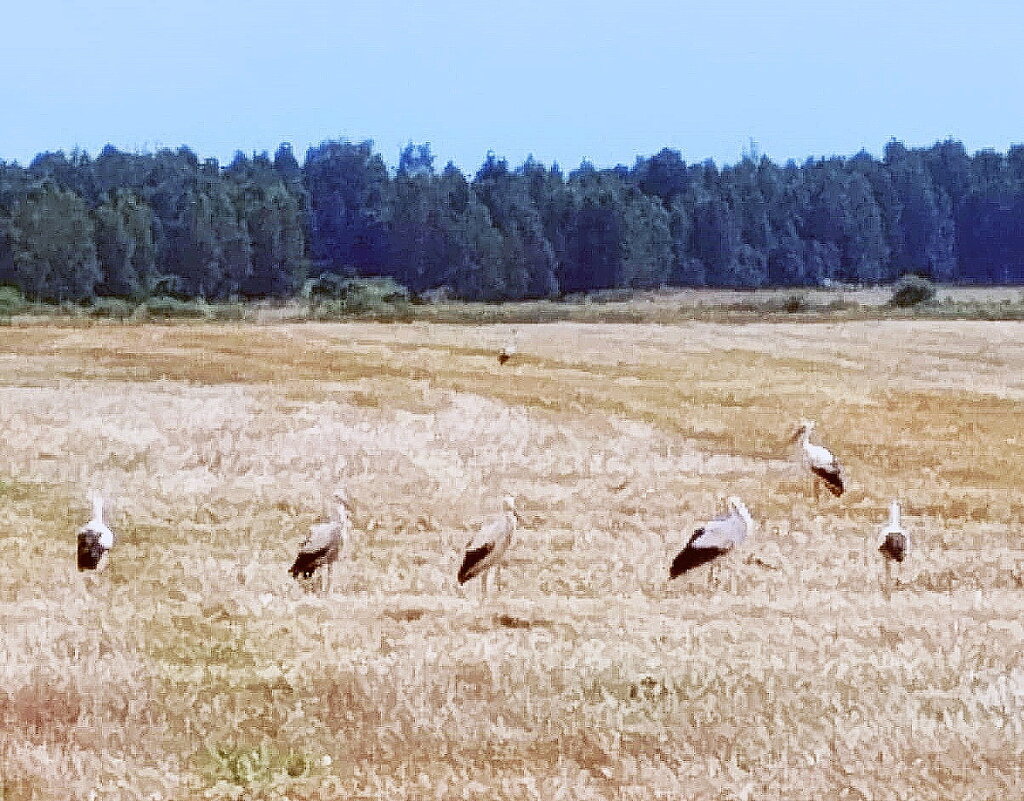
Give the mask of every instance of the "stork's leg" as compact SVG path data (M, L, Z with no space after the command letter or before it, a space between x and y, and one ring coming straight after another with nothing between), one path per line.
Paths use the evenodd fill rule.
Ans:
M884 590L886 599L891 598L891 579L892 567L890 559L886 558L885 561L885 569Z
M820 490L819 483L816 477L815 478L812 473L813 500L814 498L815 503L818 503Z

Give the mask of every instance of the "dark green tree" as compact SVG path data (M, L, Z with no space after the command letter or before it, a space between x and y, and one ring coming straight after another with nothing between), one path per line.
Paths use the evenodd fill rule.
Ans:
M164 274L176 277L179 290L189 296L214 300L228 298L240 292L243 282L252 274L251 243L245 224L240 220L225 186L218 178L208 177L184 193L180 212L167 234L169 243L165 256Z
M386 273L389 253L388 228L390 217L391 183L386 166L369 141L357 144L341 141L329 141L308 150L304 170L304 180L310 199L311 255L317 270L335 272Z
M306 278L305 243L301 199L290 190L278 167L281 150L273 163L265 153L248 157L239 152L223 174L233 206L244 224L251 247L252 268L241 281L239 288L242 294L252 297L285 296L294 293Z
M561 260L559 280L563 292L585 292L589 290L615 287L617 278L621 275L623 222L621 204L622 183L620 177L607 173L600 173L586 162L569 176L569 188L572 192L573 206L568 218L565 251Z
M636 184L644 194L658 197L667 208L671 207L674 199L688 190L690 182L690 175L685 162L677 150L666 148L650 158L638 158L633 171Z
M434 158L429 143L415 145L410 141L401 151L396 175L404 177L434 176Z
M444 268L440 263L439 239L443 239L441 220L444 215L441 205L438 181L428 174L412 173L400 170L395 179L389 239L390 243L390 273L398 282L416 292L422 291L443 280Z
M30 191L16 206L12 214L9 235L12 246L14 269L13 283L29 298L49 301L84 300L93 297L95 287L102 278L97 259L93 224L84 201L73 192L59 188L54 182L46 181L39 187Z
M31 179L37 183L49 181L64 189L70 190L92 205L98 203L99 195L92 162L88 154L76 148L69 156L62 151L41 153L31 163L27 171Z
M460 171L449 162L439 179L441 213L439 222L443 233L442 261L446 266L444 277L437 285L447 285L457 296L474 300L498 300L506 296L503 269L503 239L493 224L489 212Z
M509 172L506 162L490 154L473 181L473 188L487 208L493 223L503 238L503 280L505 297L511 299L531 297L545 297L558 292L556 256L545 234L543 219L531 192L532 176L528 173L543 168L533 163L524 166L523 171Z
M908 150L898 143L890 143L886 149L885 163L900 204L900 224L899 249L893 254L898 273L911 272L941 280L950 280L955 274L953 210L950 200L943 190L935 187L920 152Z
M95 235L97 255L103 277L94 290L97 295L140 299L150 294L157 278L156 249L153 237L153 211L130 190L116 191L112 198L98 208L95 213Z
M673 240L671 225L671 215L658 198L648 196L637 190L627 192L622 214L622 259L616 285L637 288L655 288L668 283L674 265Z
M717 197L712 197L697 204L694 209L690 252L695 259L699 260L705 273L705 279L709 285L733 285L737 275L737 261L742 244L740 223L726 201Z

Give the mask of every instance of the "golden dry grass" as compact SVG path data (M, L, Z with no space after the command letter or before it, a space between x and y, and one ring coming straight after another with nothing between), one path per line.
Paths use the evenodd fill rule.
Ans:
M543 325L520 327L518 359L500 369L494 356L508 329L412 324L4 328L0 359L0 799L529 799L1010 799L1024 792L1024 562L1020 476L1024 349L1016 323L863 322L828 325ZM714 587L701 575L666 583L668 562L726 492L743 496L761 527L745 552L779 569L736 557ZM298 543L342 482L357 503L355 555L327 597L305 595L285 573ZM482 605L453 582L461 547L504 492L514 493L529 524L514 545L501 594ZM849 492L814 505L785 438L798 417L812 417L849 472ZM91 582L73 570L74 530L88 515L84 492L93 486L114 499L113 526L120 537L107 572ZM892 496L902 497L917 549L899 587L886 600L871 543Z

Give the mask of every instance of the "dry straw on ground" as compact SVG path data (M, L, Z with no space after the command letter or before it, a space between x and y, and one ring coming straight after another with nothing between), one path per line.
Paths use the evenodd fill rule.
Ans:
M1024 563L1020 477L1024 348L1015 323L870 322L835 325L521 326L518 358L502 369L493 358L508 329L424 325L169 326L5 329L0 347L0 799L788 799L1015 798L1024 792ZM700 575L666 583L669 560L722 493L743 496L761 526L743 555L724 566L717 587ZM297 545L342 482L357 504L354 553L330 596L305 595L286 574ZM528 525L518 533L500 594L483 605L459 594L454 578L461 547L502 493L514 493ZM816 506L784 440L800 417L812 418L849 473L848 494ZM87 489L100 489L115 502L110 522L120 536L107 573L89 582L74 570L74 530L87 517ZM916 548L902 583L886 601L871 544L892 496L900 496Z

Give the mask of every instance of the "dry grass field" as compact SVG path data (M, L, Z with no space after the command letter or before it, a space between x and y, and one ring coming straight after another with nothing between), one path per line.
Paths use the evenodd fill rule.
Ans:
M933 321L824 324L520 325L518 358L502 369L493 358L508 329L424 324L33 326L0 328L0 799L487 799L786 799L1010 799L1024 797L1024 454L1024 342L1019 324ZM307 594L286 574L297 546L343 484L356 504L354 552L327 595ZM666 582L670 559L726 493L743 496L760 528L711 584L706 572ZM482 602L474 582L461 593L454 578L463 545L505 492L516 495L524 519L498 593ZM787 437L799 417L816 419L822 440L846 463L850 490L815 504ZM112 499L111 525L119 536L106 573L83 578L74 568L74 532L87 518L91 487ZM891 597L882 592L873 539L894 496L901 497L916 549Z

